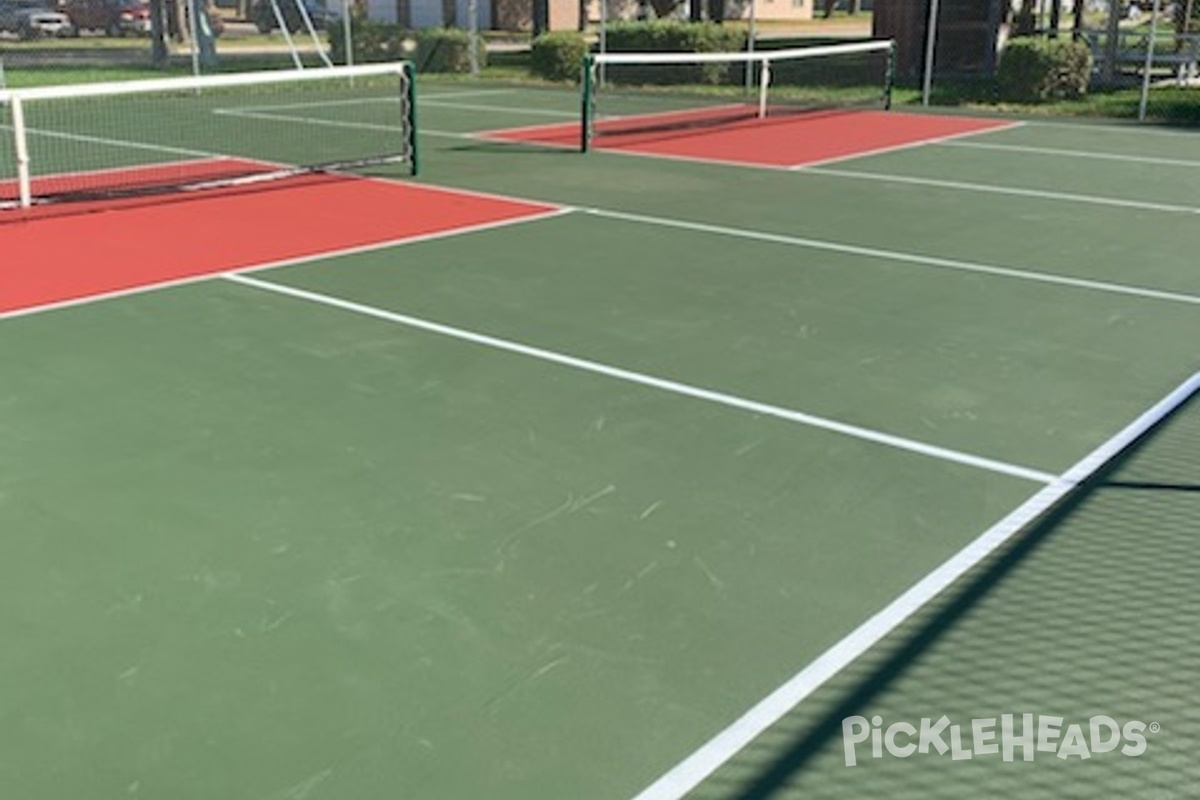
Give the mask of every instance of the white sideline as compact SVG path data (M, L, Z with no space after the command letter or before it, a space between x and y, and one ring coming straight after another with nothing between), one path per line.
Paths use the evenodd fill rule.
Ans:
M592 215L642 224L681 229L710 234L840 253L890 261L994 276L1163 301L1200 305L1200 296L1136 286L1076 278L1041 272L881 249L731 227L594 208L582 208L578 210Z
M833 645L761 701L638 794L634 800L679 800L815 691L1010 538L1061 501L1072 491L1100 471L1107 463L1200 390L1200 373L1196 373L1164 398L1037 493L837 643Z
M934 445L815 415L622 368L375 307L360 303L232 272L221 275L227 280L258 289L402 325L416 329L624 381L741 410L785 420L945 461L959 464L1038 483L1050 483L1056 476L1038 470Z
M1161 212L1192 214L1200 214L1200 207L1132 200L1110 197L1001 186L995 185L915 177L892 174L833 169L817 166L810 167L800 166L790 171L841 178L916 185L955 190L1023 197Z
M1068 149L957 140L940 140L928 143L933 145L1046 155L1057 157L1113 161L1128 163L1160 165L1176 167L1200 167L1200 160L1179 159L1149 156L1126 155L1093 151L1069 150Z

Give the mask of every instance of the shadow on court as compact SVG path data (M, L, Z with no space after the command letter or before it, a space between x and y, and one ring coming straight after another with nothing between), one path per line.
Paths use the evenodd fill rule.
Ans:
M882 786L890 797L966 796L1018 789L1023 797L1107 796L1114 786L1128 785L1135 797L1153 786L1164 797L1185 797L1200 775L1191 753L1200 743L1200 723L1164 716L1188 706L1192 669L1200 650L1194 626L1200 609L1190 588L1200 568L1195 546L1200 506L1200 398L1193 396L1064 500L810 699L817 711L798 708L720 770L691 797L748 800L768 798L872 796ZM1130 714L1160 715L1171 740L1154 740L1143 758L1094 758L1084 773L1050 754L1029 765L1001 762L1000 756L950 763L950 756L923 755L903 761L872 758L869 743L860 744L856 769L844 764L843 719L882 713L885 723L940 714L960 707L966 718L1011 713L1058 714L1065 698L1085 698L1098 713L1108 713L1134 693L1140 698ZM1107 595L1119 608L1114 614L1096 599ZM1154 671L1147 670L1147 644L1152 645ZM1020 656L1010 651L1017 640L1026 643Z

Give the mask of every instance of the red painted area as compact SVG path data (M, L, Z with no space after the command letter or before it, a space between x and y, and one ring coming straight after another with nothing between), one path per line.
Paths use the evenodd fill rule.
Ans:
M214 191L180 200L178 196L95 206L88 213L76 213L42 216L14 210L0 211L0 313L9 312L277 262L431 235L550 212L553 207L396 182L320 175L312 175L249 189Z
M636 117L603 122L592 146L598 149L763 166L792 167L858 156L945 138L998 129L1012 124L1003 121L904 113L891 111L851 110L802 113L708 125L702 120L683 118L677 127L667 114L646 118L641 125ZM516 129L488 134L488 138L566 147L579 147L579 124Z

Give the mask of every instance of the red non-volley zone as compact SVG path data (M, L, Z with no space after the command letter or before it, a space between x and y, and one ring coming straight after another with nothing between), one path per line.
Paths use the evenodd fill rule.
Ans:
M783 116L718 122L725 109L613 118L599 122L592 147L599 149L707 161L776 167L797 167L876 153L1010 126L1011 122L873 110L848 110L789 113ZM562 147L579 147L581 130L578 122L498 131L485 134L486 138ZM712 115L712 124L704 117Z
M31 214L0 225L0 315L238 270L387 244L549 213L554 207L391 181L328 175L310 175L251 188L205 191L186 198L175 196L91 204L51 215ZM0 210L0 223L6 215L23 215L20 210Z

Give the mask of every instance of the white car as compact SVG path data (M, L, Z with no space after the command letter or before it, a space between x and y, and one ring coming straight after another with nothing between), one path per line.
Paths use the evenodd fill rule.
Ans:
M33 39L42 36L50 36L65 37L74 34L74 28L67 16L47 6L44 0L0 0L0 30L16 34L23 39Z

